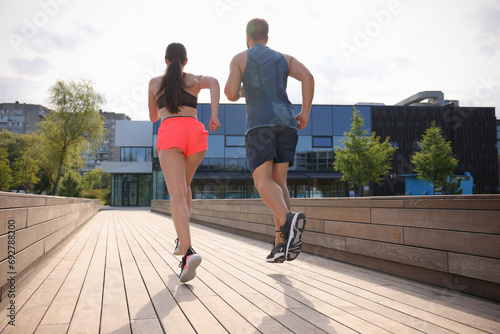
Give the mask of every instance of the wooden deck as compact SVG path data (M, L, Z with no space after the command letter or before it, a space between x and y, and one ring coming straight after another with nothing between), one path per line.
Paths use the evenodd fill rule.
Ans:
M183 285L179 281L179 259L173 255L175 232L170 218L144 210L102 210L15 284L15 298L5 298L1 304L0 330L4 333L272 333L500 333L500 304L478 298L304 253L296 261L270 265L264 260L271 248L270 244L195 224L191 224L193 246L203 258L195 279ZM16 305L15 327L8 324L7 310L11 300Z

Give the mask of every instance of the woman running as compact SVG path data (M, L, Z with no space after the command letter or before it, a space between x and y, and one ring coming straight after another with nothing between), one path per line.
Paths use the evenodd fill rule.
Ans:
M157 147L160 164L170 198L170 204L172 217L178 238L178 242L174 254L182 255L180 281L186 282L196 277L196 269L201 262L201 256L196 253L191 246L191 240L189 224L191 210L192 196L190 184L197 168L203 159L207 149L207 139L208 133L203 124L197 120L197 98L201 89L209 89L211 100L211 118L208 126L212 132L219 128L218 112L220 93L219 83L214 77L190 74L183 71L188 59L185 47L179 43L172 43L166 48L165 59L167 67L164 75L151 79L149 84L148 103L150 118L151 122L161 121L157 137Z

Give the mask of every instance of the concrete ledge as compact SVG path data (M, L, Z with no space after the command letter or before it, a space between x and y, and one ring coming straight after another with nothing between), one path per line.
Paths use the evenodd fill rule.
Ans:
M88 199L19 194L4 192L0 192L0 279L2 283L0 296L4 296L10 283L4 284L9 277L22 275L25 270L42 258L69 235L98 212L100 207L100 201Z
M447 288L495 300L500 300L500 195L466 195L462 196L436 196L292 199L293 210L305 213L307 218L306 230L303 236L303 251ZM193 200L191 220L213 227L262 240L273 240L275 231L273 215L260 199L223 200ZM169 201L153 200L151 211L171 215Z

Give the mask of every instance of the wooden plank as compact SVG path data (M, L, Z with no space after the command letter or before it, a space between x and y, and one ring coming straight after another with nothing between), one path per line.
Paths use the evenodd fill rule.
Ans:
M42 320L41 325L49 327L52 325L65 325L67 331L82 289L92 257L96 243L100 234L101 226L102 222L101 217L96 217L90 224L91 227L86 234L82 234L77 245L74 250L80 250L79 254L74 254L73 257L75 262L61 288L57 294Z
M46 198L42 196L37 196L35 197L19 195L20 196L2 195L0 202L0 209L23 208L37 206L44 206L46 203Z
M124 279L130 316L132 320L132 327L134 331L134 320L157 319L154 309L141 276L124 235L122 230L117 231L117 239L121 263L122 261ZM140 321L136 323L137 328L142 328L140 324L149 323Z
M392 261L440 271L448 271L447 254L446 252L399 245L352 238L346 238L346 251L354 253Z
M16 250L15 261L15 267L12 271L7 260L0 262L0 282L6 282L10 274L7 273L14 271L18 274L25 270L28 266L39 258L44 254L44 245L43 240L38 242L31 245L18 253Z
M157 318L153 319L136 319L132 320L132 332L135 334L146 334L159 333L163 333L162 327L161 326Z
M500 283L500 260L496 259L453 253L449 253L449 272L468 277L472 277L492 282Z
M169 291L165 289L165 285L162 279L149 261L141 246L137 242L134 235L125 224L121 224L122 229L138 266L142 279L143 279L156 313L164 331L175 333L195 333L195 332L188 320L179 307Z
M15 231L26 227L27 215L27 208L20 208L18 209L0 209L0 235L8 233L12 229L9 229L9 221L14 221L13 226L15 226Z
M337 250L341 250L346 251L346 237L342 236L338 236L330 234L318 233L314 232L310 232L306 230L303 234L303 242L308 244L325 247L331 249Z
M356 238L366 239L402 244L403 242L403 227L378 225L372 224L364 224L349 222L342 222L325 220L324 225L326 234L331 234Z
M220 297L216 295L210 296L203 296L199 297L201 302L207 308L229 333L256 333L256 328L238 313Z
M67 325L65 324L59 324L55 325L40 325L36 330L35 334L65 334L67 331Z
M496 235L464 232L449 231L414 228L404 228L404 243L408 245L425 248L443 250L450 252L461 253L495 258L500 259L500 234Z
M496 211L458 210L444 210L422 209L380 209L374 208L372 211L372 223L377 224L396 225L400 226L439 229L471 232L500 234L500 212Z
M415 208L438 209L448 209L471 210L487 210L500 211L500 198L491 199L473 198L467 197L462 198L446 199L404 199L404 208Z
M88 270L73 316L67 333L79 333L84 327L87 332L94 333L99 331L102 302L104 272L107 238L107 226L109 222L104 219L102 226Z
M121 265L119 256L117 243L116 239L115 224L112 219L109 224L109 228L107 237L106 258L105 274L100 331L104 333L131 333L131 326L128 311Z
M366 223L370 223L370 208L351 208L339 207L341 208L333 207L307 207L304 213L307 218L342 221L357 222Z
M350 197L346 198L323 198L305 199L291 198L292 206L297 206L301 205L307 207L319 207L323 206L330 207L356 207L361 208L384 207L391 207L402 208L404 205L404 198L398 197L387 197L381 200L379 197L357 198L353 198Z

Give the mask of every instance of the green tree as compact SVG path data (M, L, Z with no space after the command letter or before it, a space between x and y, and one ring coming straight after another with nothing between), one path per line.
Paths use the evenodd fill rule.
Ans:
M9 190L10 188L11 183L12 179L11 173L12 173L9 163L8 156L8 152L6 148L4 148L0 147L0 190Z
M358 185L360 196L363 194L363 185L369 185L371 181L380 184L384 179L382 176L388 173L391 166L391 159L396 149L391 146L388 137L382 143L379 138L374 132L370 135L368 130L362 130L364 122L358 110L354 108L350 133L344 133L344 137L339 141L345 146L342 148L336 146L336 152L334 165L334 169L343 173L342 181L348 181L353 187Z
M61 180L61 185L58 194L59 196L72 197L83 197L83 188L82 184L83 182L83 178L80 174L70 168L64 175Z
M27 150L17 159L13 162L13 169L14 183L17 187L18 191L21 188L29 192L39 180L36 175L39 169L37 161L33 158L33 154L32 154Z
M67 169L82 167L84 162L83 152L87 150L95 154L105 136L104 121L99 112L99 106L105 102L104 96L94 90L91 83L83 80L78 82L58 80L50 89L50 101L51 107L54 111L40 124L39 131L42 137L44 156L44 169L53 182L52 193L56 194L61 177Z
M437 127L434 121L422 137L422 141L419 142L420 150L419 152L415 152L411 159L411 161L414 166L420 180L424 180L429 184L433 184L433 194L435 193L434 188L441 187L447 183L448 177L453 176L454 171L458 163L458 160L454 158L451 146L451 142L446 142L441 132L441 128Z
M39 148L40 136L35 133L19 134L6 131L0 131L0 147L5 148L8 152L8 158L11 170L13 171L13 183L17 188L17 190L24 189L30 191L38 181L37 173L42 160L42 155Z
M99 187L101 183L101 177L103 173L101 169L95 169L85 174L84 179L84 189L86 190L99 189Z

